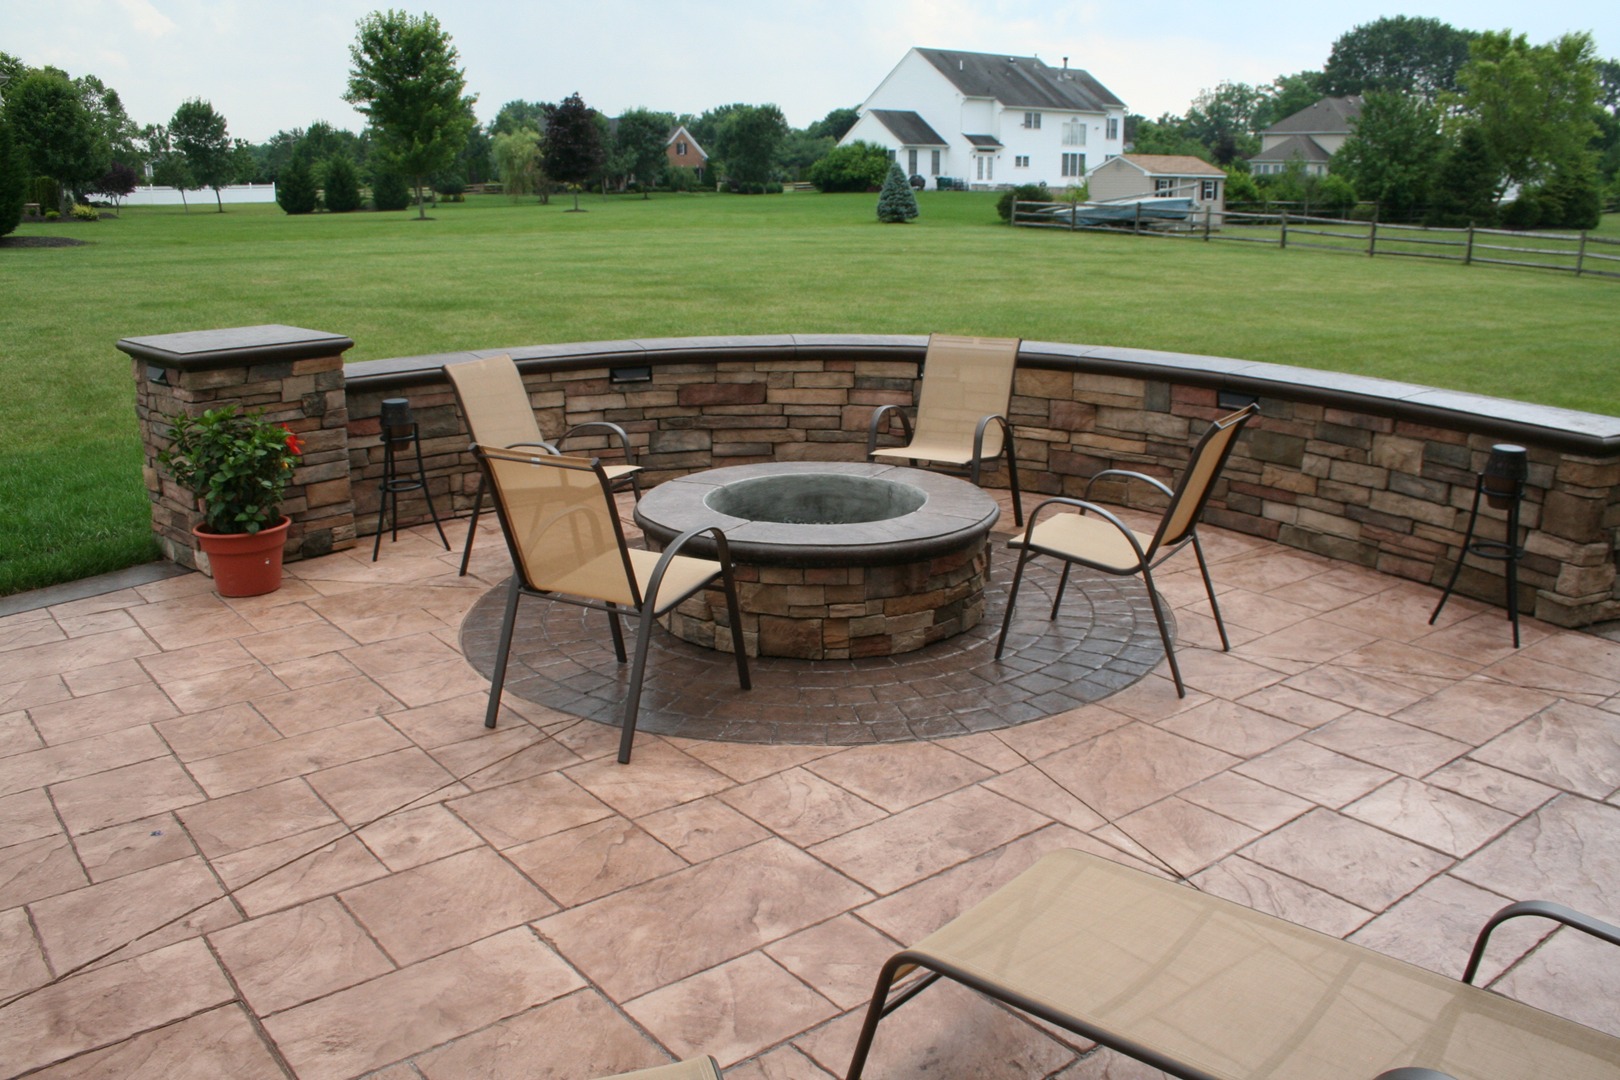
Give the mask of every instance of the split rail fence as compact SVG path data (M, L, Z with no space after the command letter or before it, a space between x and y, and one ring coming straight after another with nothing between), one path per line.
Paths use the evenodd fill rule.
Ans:
M1015 201L1010 223L1026 227L1226 242L1272 244L1280 249L1303 248L1353 255L1422 258L1555 271L1620 280L1620 239L1589 233L1526 232L1485 228L1440 228L1310 216L1286 211L1265 213L1221 211L1210 208L1191 212L1182 220L1169 220L1136 203L1128 216L1103 223L1086 223L1086 210L1099 204Z

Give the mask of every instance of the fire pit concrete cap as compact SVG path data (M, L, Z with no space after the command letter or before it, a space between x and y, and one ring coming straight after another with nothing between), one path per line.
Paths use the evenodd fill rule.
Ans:
M635 511L635 520L647 535L663 544L689 529L717 526L725 532L734 559L741 562L788 566L840 566L908 563L959 551L988 533L1001 513L995 500L965 480L926 471L883 464L840 462L799 462L744 465L705 471L663 483L643 497ZM843 476L893 482L921 492L925 498L916 510L883 520L833 524L780 523L735 517L712 508L710 496L726 485L772 477L807 477L820 475ZM686 549L694 554L712 554L713 548L696 540Z

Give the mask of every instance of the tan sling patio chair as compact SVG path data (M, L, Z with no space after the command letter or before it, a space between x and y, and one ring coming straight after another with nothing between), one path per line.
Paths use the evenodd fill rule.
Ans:
M722 1074L712 1056L705 1056L670 1064L602 1078L600 1080L721 1080Z
M620 614L639 618L634 657L627 687L618 761L629 763L652 628L656 618L703 589L718 586L726 600L740 686L751 688L731 561L725 535L718 527L692 530L675 538L661 554L627 546L607 475L596 460L477 446L473 447L492 493L515 568L504 613L485 723L488 728L496 725L519 600L527 594L605 611L617 660L627 661ZM712 560L680 555L681 548L700 531L713 535L717 558Z
M1176 490L1145 474L1115 469L1100 471L1087 482L1086 495L1098 480L1116 477L1146 482L1168 497L1169 504L1151 536L1133 531L1113 513L1092 502L1061 497L1045 500L1032 511L1024 534L1008 541L1021 552L1009 593L995 656L1001 657L1026 564L1033 555L1048 555L1064 562L1050 617L1055 618L1074 563L1113 575L1143 577L1179 697L1186 695L1168 628L1162 600L1153 584L1152 569L1190 543L1196 555L1224 650L1230 648L1196 529L1208 498L1243 426L1259 409L1252 404L1215 422L1198 442ZM1080 513L1058 513L1042 518L1049 507L1076 507Z
M908 415L900 406L884 405L874 411L868 428L867 461L882 459L892 462L932 462L965 472L971 482L978 485L982 466L1005 456L1016 524L1023 525L1015 448L1008 415L1020 340L937 335L931 335L924 363L914 428ZM877 448L877 438L891 413L899 418L906 442L904 446Z
M445 369L474 444L496 447L530 447L556 453L561 442L584 432L613 442L625 461L604 465L603 469L615 491L630 487L638 501L640 497L640 468L634 462L627 434L621 426L603 421L588 422L569 428L555 444L545 439L537 422L525 386L514 362L505 354L446 365ZM463 576L467 573L473 542L485 495L484 478L481 474L459 573Z
M1446 1076L1466 1080L1595 1080L1620 1075L1620 1039L1470 984L1492 929L1503 920L1529 914L1549 918L1618 945L1620 929L1555 905L1533 902L1505 907L1483 929L1462 982L1176 883L1078 851L1055 851L921 942L890 957L883 967L846 1077L860 1080L880 1020L942 976L1184 1080L1365 1080ZM890 994L896 979L915 968L923 972Z

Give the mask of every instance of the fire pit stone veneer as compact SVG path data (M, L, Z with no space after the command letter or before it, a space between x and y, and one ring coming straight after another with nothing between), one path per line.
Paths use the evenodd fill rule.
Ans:
M830 462L754 464L701 472L660 485L638 503L635 520L654 543L663 544L690 528L717 525L725 532L740 584L745 647L750 654L819 660L880 656L909 652L971 629L982 619L989 566L988 533L1000 514L996 501L972 485L949 476L887 465ZM666 624L675 636L704 647L725 649L730 643L723 607L699 595L672 611ZM714 550L695 541L686 550L709 555Z

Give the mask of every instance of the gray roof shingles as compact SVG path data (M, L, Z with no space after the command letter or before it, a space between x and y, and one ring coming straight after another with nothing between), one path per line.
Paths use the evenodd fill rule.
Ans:
M918 52L941 72L960 92L969 97L992 98L1007 106L1103 113L1108 108L1123 108L1123 103L1087 72L1075 68L1054 69L1037 58L920 48Z
M872 109L870 114L881 122L904 146L947 146L947 142L915 111L902 110Z

